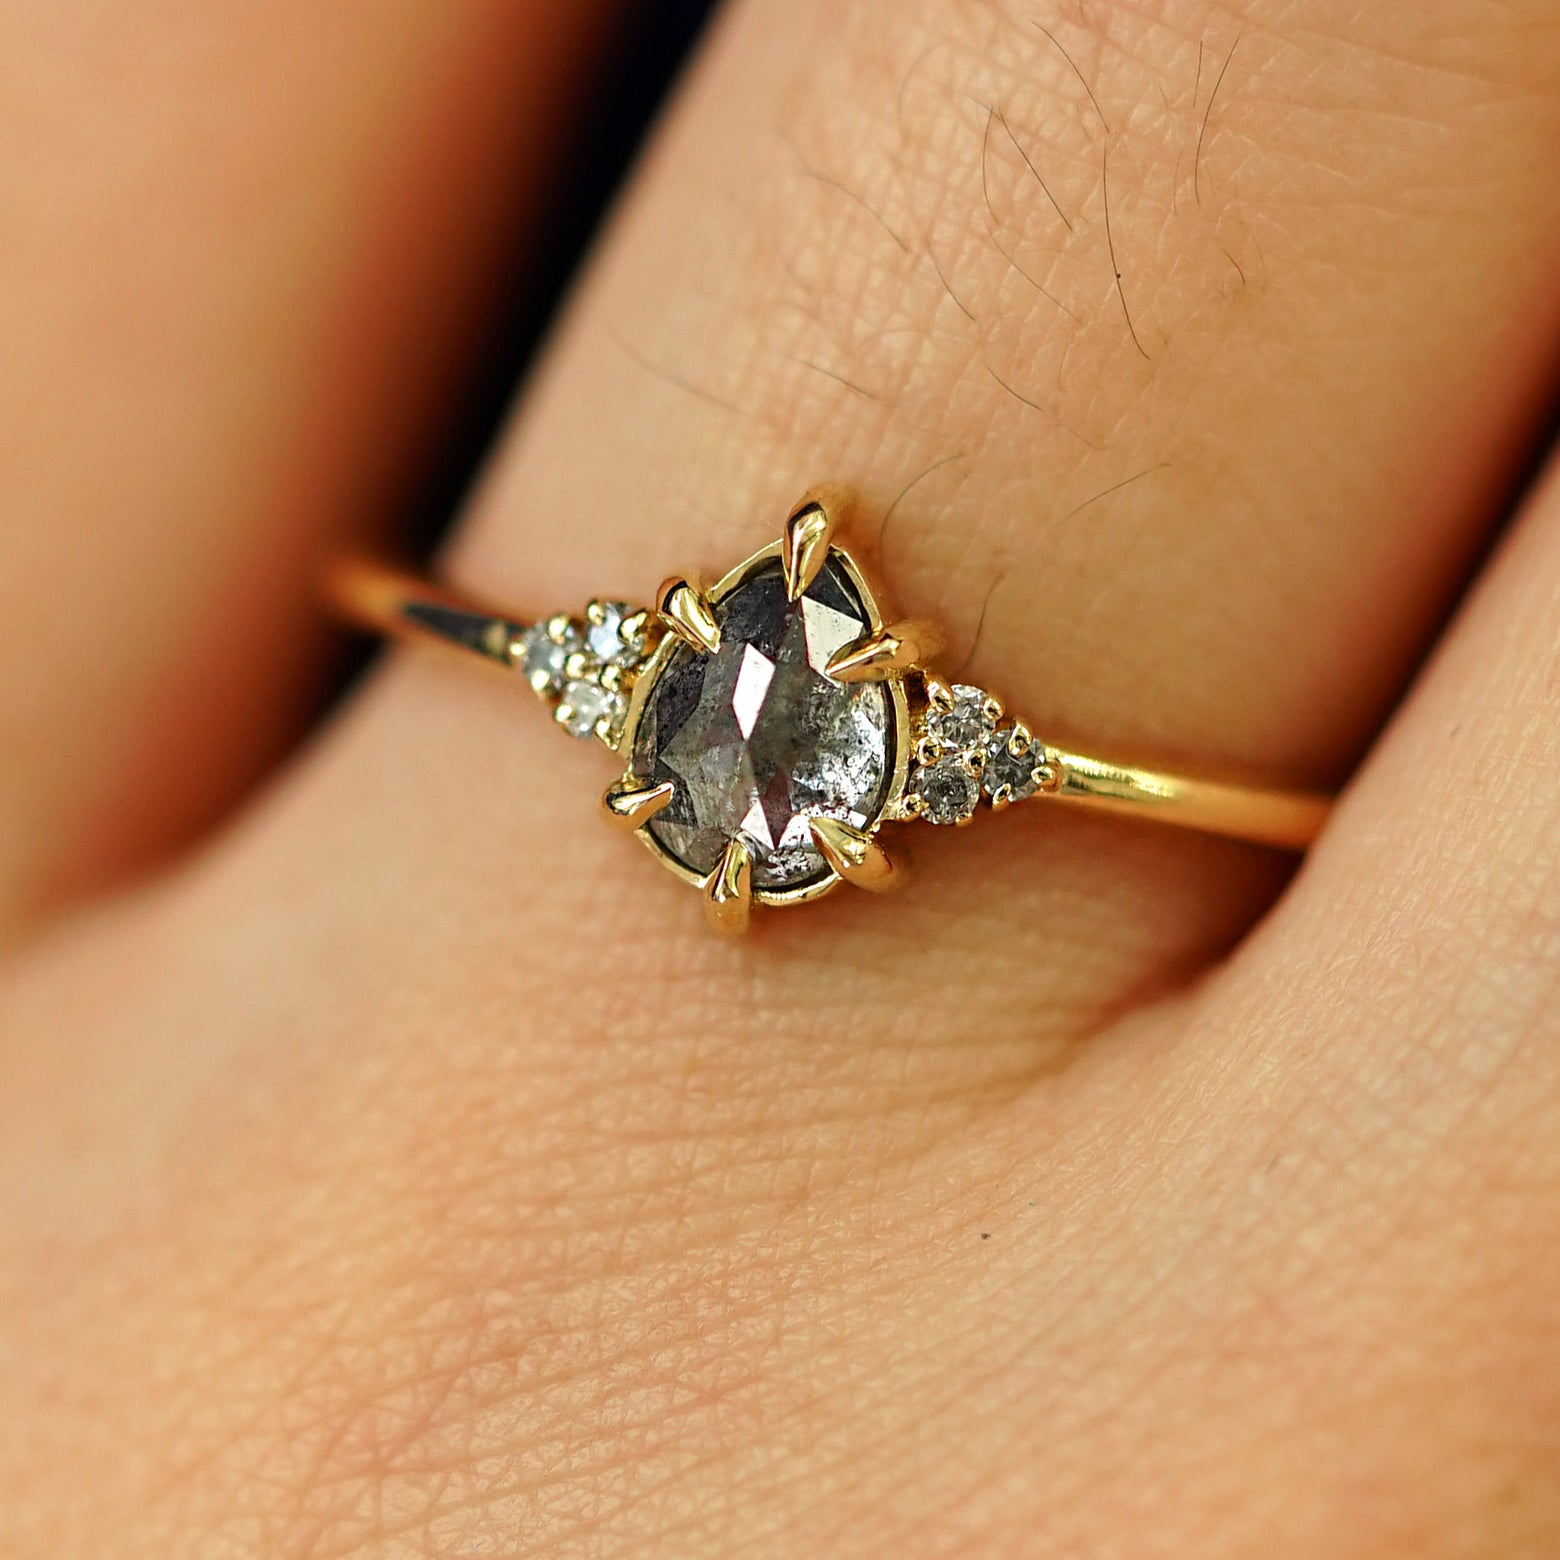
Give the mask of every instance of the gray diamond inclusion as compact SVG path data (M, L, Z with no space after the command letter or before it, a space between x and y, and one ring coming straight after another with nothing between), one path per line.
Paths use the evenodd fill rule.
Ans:
M799 889L826 878L830 870L812 841L807 819L826 815L864 828L876 823L887 801L894 775L894 710L888 691L880 684L839 685L822 671L835 651L871 629L867 610L840 561L833 554L800 602L788 602L778 559L762 563L713 607L721 632L721 649L709 656L679 645L658 675L640 722L633 753L633 772L651 785L674 782L673 800L646 826L665 851L698 874L713 871L731 838L741 835L752 854L755 889Z

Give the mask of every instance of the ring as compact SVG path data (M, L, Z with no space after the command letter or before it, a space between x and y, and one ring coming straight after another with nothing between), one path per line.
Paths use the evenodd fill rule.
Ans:
M840 489L810 491L789 515L780 538L707 588L693 577L665 581L651 610L612 600L593 600L579 617L560 614L531 624L372 562L345 562L332 575L331 597L343 617L377 632L451 645L521 674L564 730L603 742L626 766L602 800L609 820L636 834L667 868L702 891L709 918L723 932L745 931L753 905L780 907L812 901L846 883L880 893L905 882L904 856L883 841L884 827L920 821L941 826L969 824L983 802L994 811L1034 799L1136 816L1297 852L1317 835L1331 803L1322 795L1187 777L1077 753L1043 740L988 690L936 675L941 636L928 622L887 619L866 576L840 539L850 500Z

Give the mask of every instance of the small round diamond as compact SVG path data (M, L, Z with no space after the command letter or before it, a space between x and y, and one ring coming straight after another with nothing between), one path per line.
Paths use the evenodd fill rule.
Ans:
M602 687L598 682L577 679L566 686L559 709L559 721L570 734L580 738L587 738L595 734L598 724L605 718L614 727L620 723L625 711L621 695Z
M920 798L923 816L933 824L956 824L972 817L980 795L979 783L962 763L951 759L944 759L919 771L915 781L915 794Z
M582 641L578 631L571 626L550 634L548 625L539 624L526 631L522 639L524 672L528 682L539 693L556 695L563 688L566 664L570 656L581 649Z
M635 664L641 657L644 646L643 636L626 633L624 626L627 619L633 615L633 609L623 602L593 602L588 612L589 624L586 635L586 643L591 654L604 665L609 664L625 667Z
M990 741L983 776L983 786L988 796L994 796L1004 788L1008 799L1014 801L1022 800L1034 794L1038 787L1036 771L1043 761L1043 752L1037 743L1029 742L1021 755L1014 752L1015 732L1004 731L996 734Z
M928 716L928 732L943 748L963 752L984 747L996 723L989 709L990 696L982 689L967 685L956 685L951 689L952 705L950 709L933 709Z

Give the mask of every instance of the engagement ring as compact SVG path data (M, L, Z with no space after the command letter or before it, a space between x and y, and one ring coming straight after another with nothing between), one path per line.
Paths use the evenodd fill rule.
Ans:
M839 538L849 502L839 489L810 492L787 519L780 538L708 588L692 577L667 580L650 610L611 600L593 600L579 617L559 614L531 624L374 564L343 565L332 594L345 615L380 632L447 643L520 673L567 733L604 743L625 766L602 800L607 818L638 837L669 870L701 890L710 920L724 932L744 931L753 905L780 907L812 901L845 883L880 893L901 886L906 871L893 825L967 825L979 810L1042 800L1134 815L1288 850L1304 850L1327 817L1327 797L1186 777L1084 755L1050 743L987 689L941 678L934 667L942 636L927 622L886 619L868 579Z

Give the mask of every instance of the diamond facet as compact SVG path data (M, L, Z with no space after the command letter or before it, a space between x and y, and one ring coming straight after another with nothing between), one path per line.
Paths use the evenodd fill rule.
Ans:
M582 679L569 682L564 690L559 708L560 722L570 734L580 738L587 738L595 734L598 725L604 717L614 725L624 714L622 697L595 681Z
M751 857L753 886L758 892L801 889L829 879L833 873L811 835L809 817L832 817L867 830L881 817L893 785L897 736L892 696L882 684L840 685L823 674L831 655L872 628L870 610L838 555L832 552L816 579L796 603L788 600L780 560L765 558L712 603L722 642L713 655L679 642L661 667L641 714L632 757L633 772L646 786L673 781L674 797L645 829L666 853L693 872L706 876L719 864L729 841L740 836Z
M913 781L914 794L920 798L923 817L933 824L953 825L971 818L979 801L980 785L962 761L952 758L946 758L919 770Z
M951 709L931 711L928 720L928 731L944 749L961 752L984 747L996 723L987 709L990 696L980 688L967 685L956 685L950 690L953 700Z
M556 694L562 689L567 659L581 649L582 643L579 632L570 625L553 635L546 624L539 624L526 631L522 639L524 674L534 690L542 694Z
M638 640L624 632L624 624L634 610L622 602L593 602L589 610L586 643L591 655L604 665L630 666L638 661L643 645L642 635Z
M1038 789L1035 773L1043 759L1043 751L1034 743L1022 744L1026 750L1020 754L1012 751L1016 738L1014 731L998 732L991 740L982 779L987 796L994 796L1006 787L1007 800L1016 801L1026 799Z

